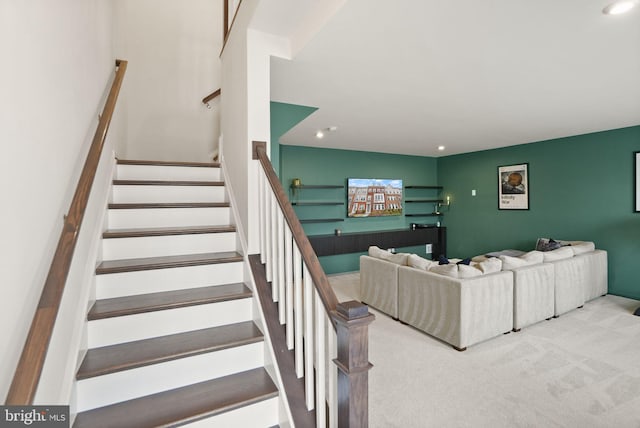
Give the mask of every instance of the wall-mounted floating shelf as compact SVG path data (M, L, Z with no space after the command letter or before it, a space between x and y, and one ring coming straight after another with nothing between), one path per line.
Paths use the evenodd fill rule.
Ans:
M334 222L340 222L344 221L344 218L328 218L324 219L300 219L300 223L302 224L309 223L315 223Z
M438 217L444 215L438 210L439 206L445 201L440 197L440 193L443 189L443 186L419 185L409 185L404 187L407 189L415 189L415 191L407 192L404 202L415 207L414 210L420 210L416 212L405 212L405 217ZM424 212L425 209L428 209L417 204L435 204L434 212ZM408 208L407 211L411 211Z
M323 189L344 188L344 185L303 185L295 186L291 185L292 190L293 189Z
M304 206L308 206L317 205L315 206L324 205L344 205L344 202L334 201L297 201L295 202L291 202L292 205Z
M306 211L304 207L336 206L344 206L345 200L336 200L339 196L343 197L342 193L336 193L333 189L337 190L344 189L345 185L317 184L303 184L295 186L293 184L289 187L293 197L291 203L292 206L301 207L298 213L299 217L304 217L304 213L309 214L309 207ZM345 218L300 218L301 224L310 223L319 223L342 222ZM324 189L328 192L315 193L316 197L326 199L314 199L313 192L310 193L306 191L321 190ZM340 214L335 210L326 214L335 216ZM304 196L301 200L297 200L304 190Z
M405 202L408 203L441 203L444 201L441 199L405 199Z

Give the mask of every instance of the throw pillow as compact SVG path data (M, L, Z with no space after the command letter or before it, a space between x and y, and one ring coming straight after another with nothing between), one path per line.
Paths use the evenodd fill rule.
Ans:
M437 262L425 259L415 254L410 254L407 259L407 265L418 269L427 270L434 265L438 263Z
M446 265L450 263L450 262L445 256L441 255L440 255L438 260L438 264L441 265Z
M457 262L456 264L461 265L470 265L471 260L470 258L466 258L462 260Z
M551 251L559 248L563 245L561 243L552 239L540 238L539 238L536 244L536 250L545 252L547 251Z
M544 262L548 262L566 259L573 257L574 253L571 247L562 247L551 251L543 252L544 256Z

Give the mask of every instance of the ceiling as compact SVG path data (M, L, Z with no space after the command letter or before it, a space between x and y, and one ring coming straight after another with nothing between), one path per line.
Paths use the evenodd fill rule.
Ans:
M284 144L430 156L441 156L520 144L640 124L640 6L626 15L610 16L601 14L607 0L465 0L449 1L417 0L346 0L342 6L291 60L271 58L271 101L318 107L317 111L280 138ZM316 130L337 126L321 140L315 137Z

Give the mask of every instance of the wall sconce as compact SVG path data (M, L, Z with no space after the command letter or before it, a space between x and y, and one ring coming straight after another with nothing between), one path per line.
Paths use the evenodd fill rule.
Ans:
M441 214L440 209L442 207L447 207L447 212L448 212L450 207L451 199L450 195L447 195L446 198L446 203L440 202L436 203L435 207L434 214Z
M298 194L298 188L299 190L302 186L301 179L299 178L293 178L291 182L291 186L292 194L293 198L297 198Z

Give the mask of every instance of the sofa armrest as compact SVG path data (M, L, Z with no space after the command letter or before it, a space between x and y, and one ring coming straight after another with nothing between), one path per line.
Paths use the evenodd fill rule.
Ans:
M368 305L381 311L389 315L394 319L398 319L398 269L401 265L365 255L360 257L360 300Z

